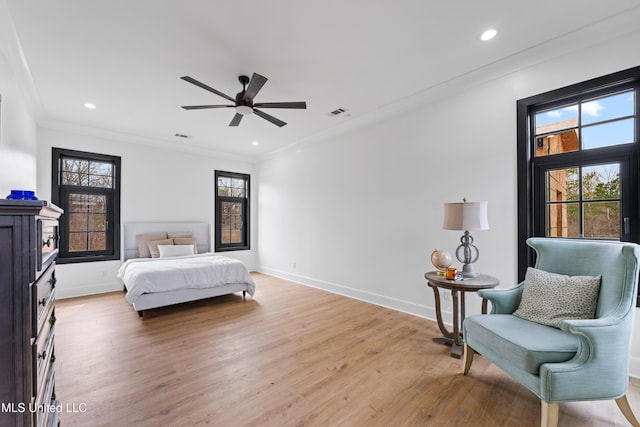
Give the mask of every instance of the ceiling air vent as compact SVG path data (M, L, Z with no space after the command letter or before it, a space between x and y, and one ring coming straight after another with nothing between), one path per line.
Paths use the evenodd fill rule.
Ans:
M330 116L337 116L342 115L349 116L349 114L345 114L349 110L347 110L344 108L338 108L327 114Z

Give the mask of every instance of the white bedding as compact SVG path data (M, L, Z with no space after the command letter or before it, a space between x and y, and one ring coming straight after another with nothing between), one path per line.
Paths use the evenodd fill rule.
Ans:
M139 258L126 260L118 271L117 275L124 283L127 289L126 299L131 303L135 302L135 297L147 293L167 292L182 289L192 289L217 287L229 284L240 283L248 284L248 293L253 297L255 290L255 284L246 267L241 261L210 253L198 254L199 255L164 258Z

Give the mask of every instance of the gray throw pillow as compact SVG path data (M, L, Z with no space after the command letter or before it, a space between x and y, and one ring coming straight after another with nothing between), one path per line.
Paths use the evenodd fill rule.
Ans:
M138 247L139 257L142 258L150 258L152 257L147 243L150 241L162 240L167 239L167 232L151 232L153 233L148 233L136 235L136 239Z
M574 319L594 319L602 276L570 276L547 272L529 267L526 273L524 287L519 307L512 315L541 324L559 328L563 320Z

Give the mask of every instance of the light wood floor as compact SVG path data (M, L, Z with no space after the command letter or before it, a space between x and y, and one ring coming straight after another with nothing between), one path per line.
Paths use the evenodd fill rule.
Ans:
M434 322L256 273L257 292L254 299L234 295L148 312L141 321L120 292L58 301L56 332L56 392L65 409L60 415L63 426L372 426L539 426L540 400L480 356L476 356L469 376L460 374L460 361L449 357L449 348L432 342L438 331ZM561 404L559 426L627 426L613 401ZM640 416L640 381L632 379L628 396L632 406Z

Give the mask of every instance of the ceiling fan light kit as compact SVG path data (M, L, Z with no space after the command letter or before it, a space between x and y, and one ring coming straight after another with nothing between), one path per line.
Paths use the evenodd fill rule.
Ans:
M306 102L287 102L253 103L254 98L265 84L268 79L254 72L250 80L248 76L243 75L239 76L239 80L243 87L242 91L236 94L235 99L215 89L188 76L180 77L184 80L206 90L233 102L233 105L207 105L181 106L186 110L191 110L221 108L235 108L236 113L229 124L229 126L238 126L243 116L247 115L254 114L280 127L287 125L285 122L262 111L256 108L277 108L300 109L306 109Z
M235 107L237 113L243 115L248 115L253 113L253 109L249 106L243 105L239 105Z

